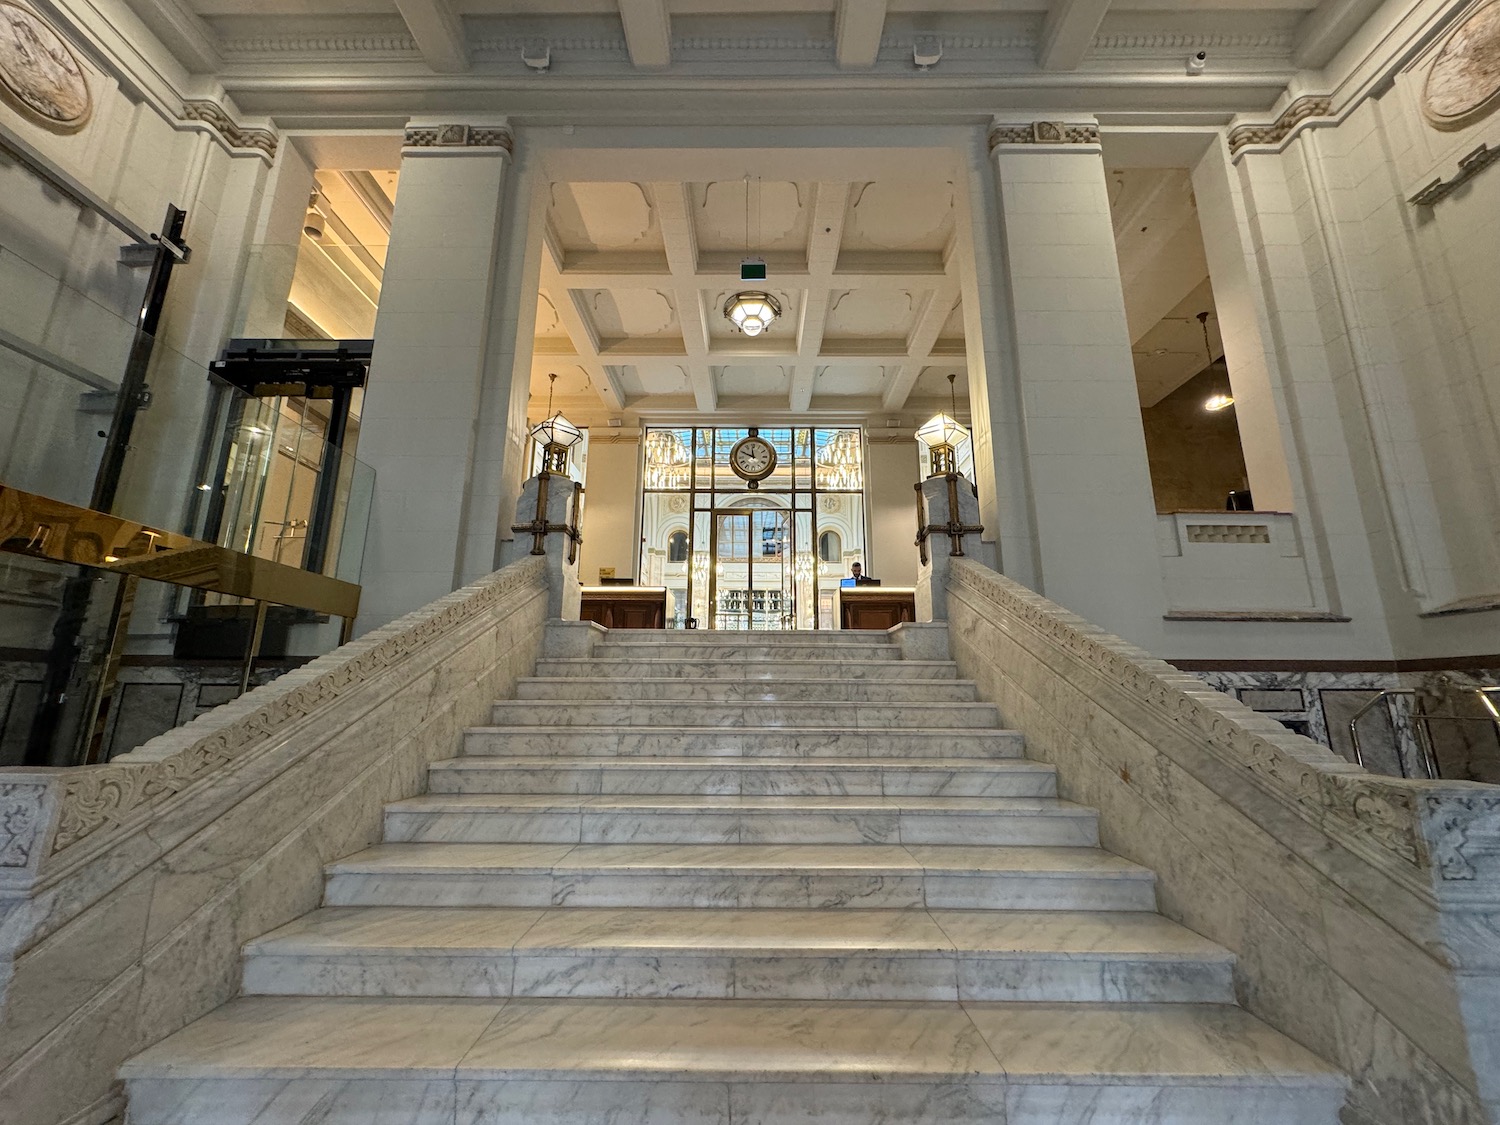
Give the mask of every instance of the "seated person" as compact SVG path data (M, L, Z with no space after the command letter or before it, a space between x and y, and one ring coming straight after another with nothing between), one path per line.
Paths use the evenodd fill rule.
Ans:
M880 580L862 574L862 565L858 561L851 564L851 577L840 580L840 587L849 587L865 585L880 585Z

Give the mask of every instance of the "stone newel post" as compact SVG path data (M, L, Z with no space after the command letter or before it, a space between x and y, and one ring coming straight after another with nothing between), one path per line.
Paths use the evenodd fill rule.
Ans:
M549 618L576 620L580 617L580 585L578 579L582 486L563 473L542 471L524 482L517 504L515 521L511 529L517 537L502 544L500 563L504 566L529 556L546 556L547 564Z
M972 544L978 544L982 527L979 521L979 506L975 486L955 471L944 475L932 476L916 485L918 528L916 542L919 549L919 564L915 597L917 621L922 622L943 621L947 619L946 592L951 559L965 556L965 536L972 536Z

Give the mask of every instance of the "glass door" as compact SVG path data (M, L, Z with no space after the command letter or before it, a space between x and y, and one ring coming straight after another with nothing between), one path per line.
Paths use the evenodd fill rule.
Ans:
M790 511L759 507L755 509L717 509L713 514L713 567L709 577L714 629L741 630L779 630L794 627L794 611Z

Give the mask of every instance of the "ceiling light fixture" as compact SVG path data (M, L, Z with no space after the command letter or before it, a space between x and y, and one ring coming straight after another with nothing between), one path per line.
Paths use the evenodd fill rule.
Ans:
M543 445L543 472L566 473L570 448L581 440L582 432L577 426L565 419L560 411L554 414L552 410L552 394L557 376L555 372L548 375L549 381L548 416L531 430L531 437Z
M968 434L966 428L956 421L956 372L950 372L947 377L950 384L950 400L952 415L940 413L936 415L916 431L916 437L928 447L930 462L930 477L948 476L957 472L956 447Z
M781 315L782 310L778 301L766 292L742 292L731 295L724 307L724 315L740 331L749 337L757 336L768 329L773 321Z
M1204 403L1204 410L1211 412L1218 412L1233 406L1235 401L1231 393L1217 393L1210 396ZM1210 315L1207 310L1196 315L1202 329L1208 365L1206 369L1210 369L1214 366L1215 362L1207 328L1207 321Z

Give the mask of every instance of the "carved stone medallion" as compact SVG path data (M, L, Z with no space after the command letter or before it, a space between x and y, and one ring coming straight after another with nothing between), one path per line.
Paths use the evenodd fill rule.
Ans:
M92 99L83 69L77 57L58 31L38 14L9 0L0 0L0 92L25 115L55 132L74 132L88 121L92 108Z
M1429 122L1438 129L1455 130L1471 124L1500 106L1500 0L1492 0L1466 18L1445 42L1429 72L1423 98L1423 110Z

